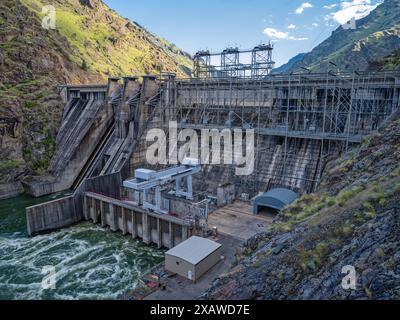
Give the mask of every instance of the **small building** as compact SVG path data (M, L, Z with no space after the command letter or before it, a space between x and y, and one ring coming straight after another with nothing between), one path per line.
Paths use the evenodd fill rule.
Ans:
M275 188L254 198L253 201L253 213L258 214L261 208L269 208L274 210L277 212L283 211L284 207L290 204L296 200L299 196L299 194L291 190L284 188Z
M166 270L180 275L192 281L196 281L216 264L220 261L222 252L222 245L214 241L197 236L193 236L179 244L165 253L165 266Z

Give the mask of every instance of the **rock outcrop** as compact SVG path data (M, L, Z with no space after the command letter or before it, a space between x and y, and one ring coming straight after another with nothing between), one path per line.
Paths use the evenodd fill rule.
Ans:
M237 256L237 263L230 272L215 281L212 286L202 297L209 299L400 299L400 116L396 115L396 120L342 158L329 165L319 192L304 196L289 207L276 219L269 230L250 239ZM356 289L345 290L342 286L346 266L354 267L356 274Z
M86 6L92 9L94 9L96 5L96 3L92 0L80 0L80 2L81 4Z
M92 83L105 82L108 76L138 75L162 71L174 72L183 77L190 71L190 56L166 41L155 36L136 24L121 17L99 0L82 1L78 0L53 0L49 1L27 0L3 0L0 4L0 186L0 197L14 196L21 180L28 175L45 175L54 150L55 138L59 129L64 104L59 95L58 86L67 84ZM41 14L43 5L53 5L56 9L56 29L43 29Z

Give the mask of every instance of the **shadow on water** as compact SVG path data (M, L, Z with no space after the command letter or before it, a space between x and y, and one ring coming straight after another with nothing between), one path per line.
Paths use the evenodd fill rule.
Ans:
M84 223L52 233L29 238L26 232L25 207L53 200L68 194L62 193L57 194L37 199L24 195L12 199L0 201L0 299L113 299L136 286L145 272L163 260L164 252L154 247L147 246L126 236L106 230L90 223ZM41 284L44 276L42 272L43 266L54 266L56 271L56 290L44 290Z

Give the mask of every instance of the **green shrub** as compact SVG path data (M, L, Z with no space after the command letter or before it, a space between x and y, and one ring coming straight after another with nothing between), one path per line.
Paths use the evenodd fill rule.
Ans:
M306 270L310 269L314 272L319 266L323 264L324 261L327 254L328 243L324 242L319 242L313 249L309 250L305 250L304 248L300 248L299 253L299 262L300 268L304 271L308 271Z
M24 106L25 108L30 109L36 109L38 107L38 103L34 101L25 101Z
M378 203L385 200L385 194L383 192L379 192L373 191L374 192L370 193L367 195L369 200L374 202Z
M347 222L341 226L338 230L339 231L339 235L343 237L346 237L352 234L353 232L353 227L350 223L349 221L345 221Z
M0 170L7 170L17 168L21 165L21 161L13 160L3 160L5 161L0 161Z
M357 195L362 191L364 190L364 187L360 186L357 186L350 189L346 189L340 192L338 196L338 203L341 207L342 206Z
M333 197L329 197L327 200L327 205L330 207L334 206L336 203L336 199Z

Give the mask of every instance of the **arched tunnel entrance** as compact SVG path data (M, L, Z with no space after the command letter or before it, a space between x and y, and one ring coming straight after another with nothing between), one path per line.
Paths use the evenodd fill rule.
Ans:
M253 214L265 213L269 215L273 214L275 215L282 211L284 207L295 201L299 196L299 194L291 190L284 188L275 188L258 196L253 199Z

